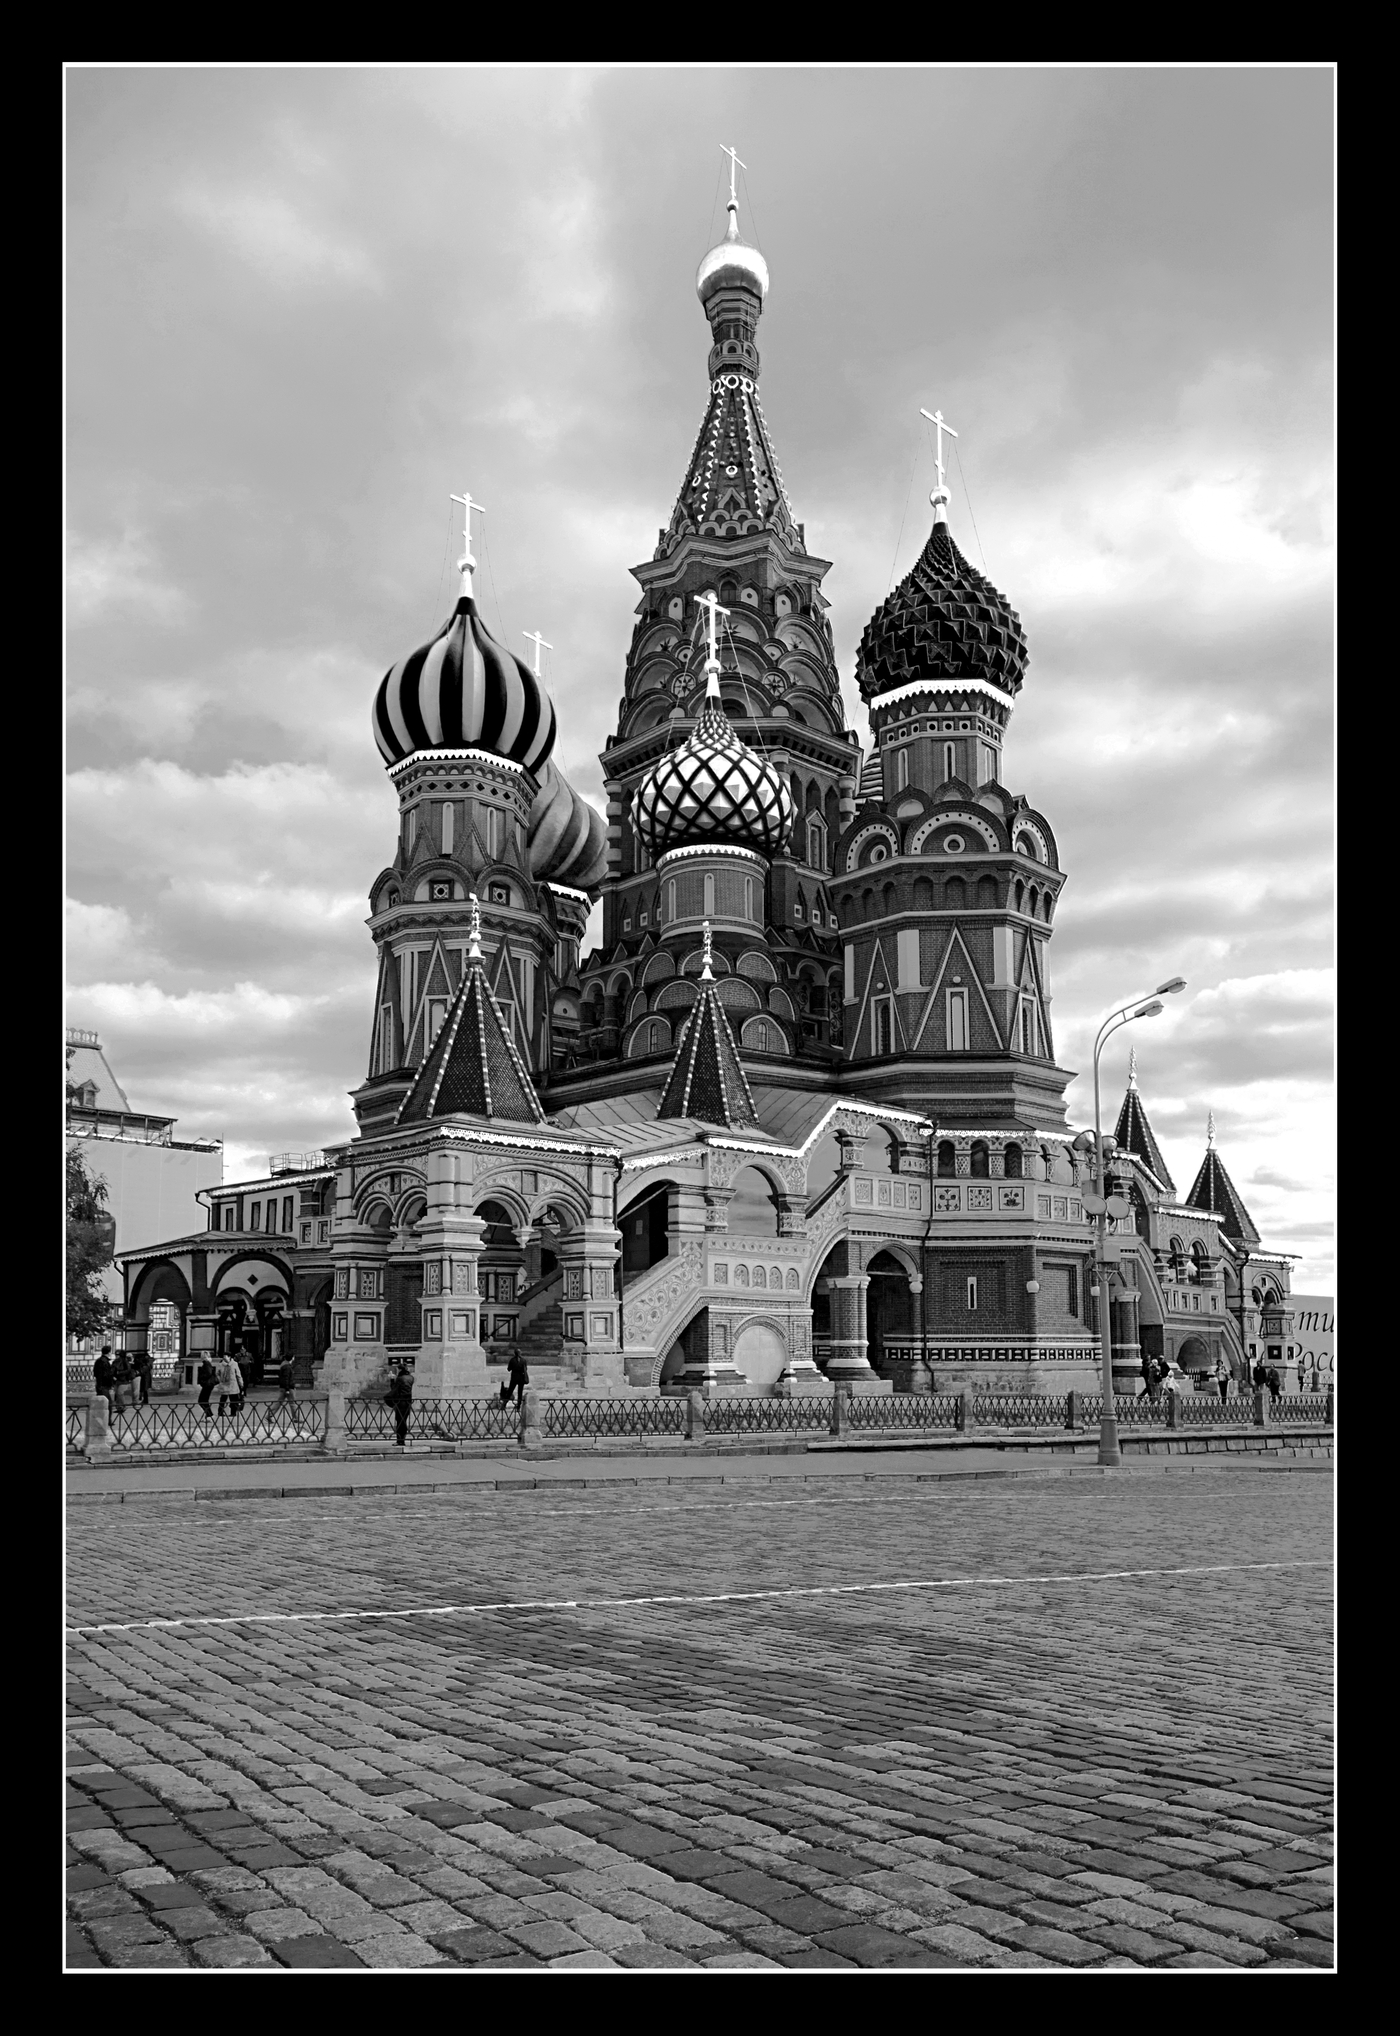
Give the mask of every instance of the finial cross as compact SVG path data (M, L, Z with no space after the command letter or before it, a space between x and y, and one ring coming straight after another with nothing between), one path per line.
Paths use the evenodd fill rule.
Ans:
M942 437L945 432L954 440L960 435L945 423L940 409L932 414L921 407L921 415L935 425L937 437L936 456L937 486L940 491L944 489L944 465L942 451Z
M747 165L737 158L737 151L732 147L721 146L721 151L730 157L730 205L737 205L736 184L736 169L746 169Z
M718 657L716 635L716 616L728 616L731 611L721 606L716 595L712 592L695 598L699 606L707 610L708 624L708 661L718 667Z
M484 505L473 500L468 492L461 495L453 494L450 498L453 503L462 505L464 509L464 529L465 549L469 551L471 543L470 516L473 509L484 514Z
M713 952L710 922L705 920L702 927L703 941L703 961L701 981L712 981L712 968Z
M468 960L482 961L482 952L480 942L480 908L478 895L474 891L470 895L470 914Z
M1128 1084L1129 1088L1136 1088L1137 1084L1136 1061L1136 1050L1135 1045L1130 1047L1130 1054Z
M1215 1116L1212 1108L1208 1113L1207 1139L1208 1149L1213 1149L1215 1142Z
M536 632L522 632L526 639L532 642L535 646L534 657L534 674L538 678L541 674L540 653L542 648L548 648L552 650L554 646L542 638L542 633Z

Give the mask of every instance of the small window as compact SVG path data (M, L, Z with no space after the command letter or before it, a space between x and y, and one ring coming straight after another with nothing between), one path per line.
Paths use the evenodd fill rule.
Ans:
M632 921L630 916L623 918L622 929L624 933L629 933L632 929Z
M295 1222L294 1198L289 1196L282 1199L282 1210L281 1231L288 1236L294 1234Z
M668 923L674 923L677 917L676 900L676 885L674 879L668 881L666 889L666 919Z
M969 1275L966 1279L966 1307L968 1312L975 1312L978 1307L978 1284L976 1276Z
M804 917L804 909L802 903L799 901L794 904L794 913L795 919L801 921Z
M956 775L956 748L953 743L949 742L943 745L944 757L944 777L945 781L953 779Z
M1033 1000L1027 998L1022 1000L1020 1011L1021 1025L1021 1051L1026 1055L1035 1056L1037 1052L1037 1033L1035 1008Z
M318 1241L323 1244L328 1241L330 1225L328 1220L321 1220L318 1225Z
M1020 1145L1013 1143L1007 1145L1004 1152L1004 1174L1007 1179L1019 1179L1023 1177L1023 1153Z
M223 1228L230 1231L234 1229L235 1209L232 1203L224 1205L223 1218Z
M953 1178L956 1173L956 1160L955 1147L951 1141L940 1141L937 1150L936 1170L938 1178Z
M703 893L703 910L705 917L712 918L715 913L715 879L713 874L705 874L702 879Z
M959 988L947 991L947 1051L952 1052L962 1052L968 1049L968 1024L967 991Z
M990 1170L990 1158L988 1146L984 1141L979 1140L972 1143L970 1155L970 1177L984 1179L989 1178Z
M501 883L492 883L489 887L489 902L507 906L511 905L511 895L509 886Z
M896 790L902 790L907 789L909 781L909 753L907 747L903 747L897 752L896 765Z
M435 902L450 901L452 894L452 885L449 879L434 879L430 882L429 889L430 900Z
M648 912L643 908L638 915L638 919L639 925L644 926L648 925Z
M872 1000L872 1049L875 1055L889 1055L893 1050L893 1000L889 997Z
M495 807L487 809L486 818L486 839L488 856L494 860L501 853L502 816Z
M261 1231L262 1206L260 1203L252 1203L250 1214L250 1228L254 1231Z
M451 855L454 844L454 809L451 803L444 802L441 811L441 832L442 852L446 855Z
M1078 1268L1073 1266L1067 1269L1066 1278L1066 1296L1068 1313L1072 1316L1079 1316L1079 1283Z
M754 900L753 879L746 876L744 880L744 915L747 920L752 920L754 916ZM712 884L712 879L706 879L707 885Z
M312 1224L308 1221L303 1221L300 1226L300 1240L303 1245L310 1245L312 1238Z
M445 1020L449 1008L446 999L431 999L428 1005L428 1040L429 1046L435 1041Z

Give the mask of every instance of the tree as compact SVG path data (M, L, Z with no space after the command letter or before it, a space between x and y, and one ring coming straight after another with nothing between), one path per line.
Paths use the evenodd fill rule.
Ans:
M101 1289L100 1274L112 1263L116 1223L106 1207L108 1196L107 1183L91 1173L79 1148L69 1146L66 1163L66 1314L68 1335L80 1338L99 1333L107 1324L112 1306Z

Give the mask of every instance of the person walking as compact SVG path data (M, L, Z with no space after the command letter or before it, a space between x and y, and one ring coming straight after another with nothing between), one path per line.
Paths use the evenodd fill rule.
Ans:
M518 1407L523 1407L524 1390L529 1384L528 1369L518 1347L513 1346L508 1363L507 1380L502 1392L502 1405L509 1405L513 1395Z
M144 1406L149 1404L149 1395L151 1382L153 1375L153 1356L148 1348L138 1353L135 1366L136 1376L139 1383L139 1403Z
M113 1377L113 1367L110 1354L112 1346L104 1345L93 1367L94 1385L94 1394L106 1400L109 1421L112 1413Z
M1144 1352L1140 1364L1140 1371L1144 1384L1144 1389L1150 1398L1153 1392L1155 1361L1149 1353Z
M217 1368L217 1376L220 1394L217 1416L222 1420L227 1409L236 1415L241 1407L244 1382L238 1363L230 1351L222 1358Z
M1282 1390L1282 1381L1277 1367L1270 1365L1266 1372L1266 1381L1272 1402L1276 1406L1281 1396Z
M392 1378L386 1401L394 1411L396 1430L396 1447L405 1447L413 1396L413 1378L409 1367L404 1363Z
M210 1399L214 1388L218 1381L218 1372L207 1353L201 1360L197 1370L197 1380L199 1387L198 1405L207 1419L213 1419Z
M294 1405L294 1365L290 1356L284 1356L279 1364L277 1376L280 1395L277 1407Z
M1214 1375L1222 1405L1227 1401L1230 1376L1229 1367L1222 1353L1217 1358L1214 1370Z

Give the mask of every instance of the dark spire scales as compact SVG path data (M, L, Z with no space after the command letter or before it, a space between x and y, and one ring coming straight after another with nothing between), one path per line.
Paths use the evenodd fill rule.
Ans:
M479 943L479 917L474 908L472 936L467 965L453 1006L400 1108L396 1122L406 1124L460 1113L515 1123L545 1123L545 1115L528 1072L484 974Z
M657 1113L659 1119L684 1118L732 1129L757 1128L757 1110L726 1015L719 1001L709 967L709 928L706 924L706 964L685 1037L676 1054Z
M1142 1161L1165 1189L1174 1196L1175 1186L1154 1134L1139 1092L1135 1070L1130 1076L1114 1135L1120 1149L1130 1152Z

